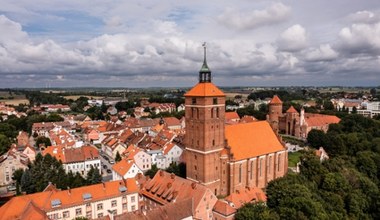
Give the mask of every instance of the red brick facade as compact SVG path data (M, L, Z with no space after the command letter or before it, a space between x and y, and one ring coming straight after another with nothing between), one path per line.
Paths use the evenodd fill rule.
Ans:
M285 175L287 168L287 152L267 122L255 122L247 123L243 126L238 125L234 125L228 128L229 133L227 138L226 132L225 117L225 94L216 87L211 81L204 80L204 73L210 74L206 63L206 71L202 73L202 68L200 74L200 82L185 94L185 111L186 129L185 144L186 148L185 155L187 179L193 180L207 187L217 195L228 195L239 190L243 190L247 187L257 187L264 188L268 182L278 177ZM279 104L274 110L276 113L281 114L283 104Z

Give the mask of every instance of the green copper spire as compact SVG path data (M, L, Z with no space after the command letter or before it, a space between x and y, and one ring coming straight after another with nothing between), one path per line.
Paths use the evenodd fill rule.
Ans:
M208 66L207 64L206 55L206 43L205 41L202 45L204 48L204 59L203 64L199 72L199 81L200 83L205 82L211 82L211 71Z

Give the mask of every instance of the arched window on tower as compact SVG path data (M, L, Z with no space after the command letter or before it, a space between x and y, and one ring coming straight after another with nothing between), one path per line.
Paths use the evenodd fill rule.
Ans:
M241 183L242 175L242 164L240 164L239 167L239 183Z
M199 109L197 108L196 107L197 119L199 119Z
M219 118L219 108L216 108L216 118Z
M211 118L214 118L214 108L211 108Z
M194 118L194 112L195 110L192 106L191 111L191 117Z

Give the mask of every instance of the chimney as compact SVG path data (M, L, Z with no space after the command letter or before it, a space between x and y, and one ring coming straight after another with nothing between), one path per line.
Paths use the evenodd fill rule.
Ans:
M171 173L171 179L174 179L175 178L175 174L173 173Z
M102 182L103 189L105 190L105 184L106 183Z
M67 187L68 193L70 195L71 195L71 191L70 187Z
M164 171L162 170L160 170L159 173L161 177L164 176Z
M194 181L191 185L192 189L196 189L196 183Z
M172 183L168 183L167 186L167 188L170 188L172 185Z

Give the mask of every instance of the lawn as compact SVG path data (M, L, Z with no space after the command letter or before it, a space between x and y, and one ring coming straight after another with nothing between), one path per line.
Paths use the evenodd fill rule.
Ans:
M296 152L289 152L288 155L288 167L296 167L296 164L300 161L300 157L302 153L298 151Z

